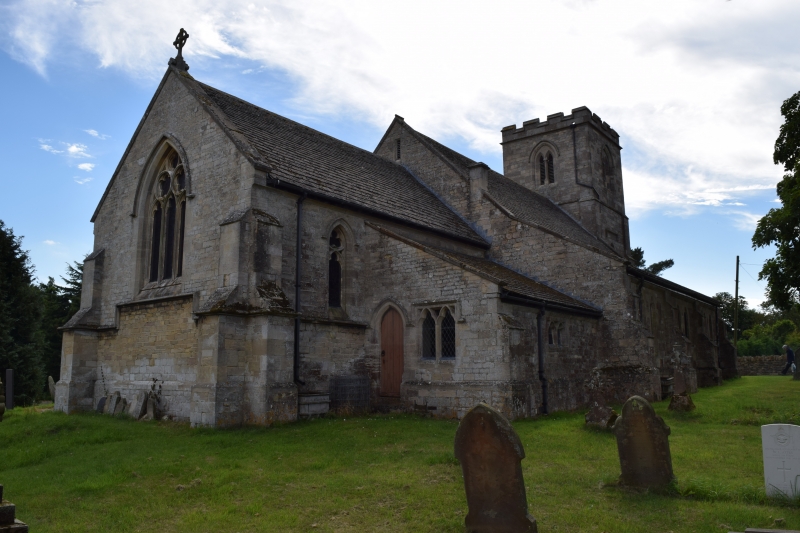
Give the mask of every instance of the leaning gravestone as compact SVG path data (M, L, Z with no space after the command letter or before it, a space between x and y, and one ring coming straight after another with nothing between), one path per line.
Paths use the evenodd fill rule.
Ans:
M146 407L146 401L147 395L144 391L140 391L135 393L134 397L128 405L128 415L137 420L144 414Z
M528 513L525 487L520 462L525 456L521 441L511 425L501 414L484 403L480 403L469 411L460 422L455 439L455 455L461 464L469 512L465 518L466 532L471 533L487 533L494 532L515 533L520 532L537 533L536 520Z
M127 408L127 399L123 398L119 401L118 401L113 413L114 416L119 415L125 412Z
M48 376L48 385L51 398L55 399L55 382L52 376Z
M101 397L98 403L96 410L97 413L104 413L105 405L107 398L108 397Z
M798 484L800 477L800 426L785 424L770 424L761 427L765 485L767 496L773 496L794 498L800 495Z
M116 408L120 400L120 393L121 392L117 391L112 394L109 394L106 401L103 413L106 414L113 415Z
M642 397L633 396L623 406L621 415L616 421L614 426L621 468L620 484L643 488L664 488L674 480L668 439L670 429L660 416L656 415L651 405Z

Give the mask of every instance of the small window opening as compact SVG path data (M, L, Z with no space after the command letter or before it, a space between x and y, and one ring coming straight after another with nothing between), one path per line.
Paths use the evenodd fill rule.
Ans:
M539 164L540 180L540 184L543 185L546 183L546 168L545 159L543 155L539 155Z
M562 328L558 328L557 333L557 344L560 348L562 345Z
M396 159L399 160L401 159L401 139L398 138L396 141Z
M554 345L554 338L553 331L553 327L552 327L548 329L548 344L550 345Z
M455 358L455 323L454 318L447 308L442 311L445 315L441 323L441 332L442 352L441 357L444 359L450 359Z
M436 355L436 323L430 311L425 312L426 317L422 326L422 355L423 359L435 359Z
M328 279L329 283L328 292L329 297L328 304L330 308L340 308L342 299L342 257L343 249L342 242L339 231L333 230L329 238L329 274Z
M689 338L689 327L688 314L685 310L684 313L684 326L685 336Z
M554 161L552 153L548 153L547 156L548 183L554 183L555 179L554 172Z

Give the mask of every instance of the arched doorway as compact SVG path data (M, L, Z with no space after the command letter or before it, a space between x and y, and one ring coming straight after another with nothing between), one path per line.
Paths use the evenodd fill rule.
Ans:
M403 340L403 323L400 313L391 307L384 315L381 322L381 365L380 392L381 396L400 397L400 387L404 365L403 360L404 347Z

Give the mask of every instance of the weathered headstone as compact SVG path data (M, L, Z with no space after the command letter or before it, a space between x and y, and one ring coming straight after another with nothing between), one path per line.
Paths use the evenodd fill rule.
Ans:
M673 391L673 395L681 395L686 393L687 391L686 376L682 369L676 369L674 372Z
M14 369L6 369L6 384L5 393L6 399L5 404L7 409L10 410L14 408Z
M107 398L107 397L103 396L105 397L101 397L98 403L96 410L97 413L104 413L105 405Z
M155 400L149 395L146 402L146 407L147 411L145 415L140 420L153 420L156 418L155 407Z
M800 478L800 426L785 424L770 424L761 427L765 485L767 496L781 496L793 498L800 495L800 487L798 487Z
M614 423L619 415L611 408L595 400L585 416L585 425L604 430L612 428Z
M28 533L29 530L27 525L16 518L16 508L14 504L8 501L3 498L3 486L0 484L0 533Z
M614 426L621 468L620 482L624 485L646 488L664 488L674 480L668 438L671 430L643 397L633 396L624 404L621 415L616 421Z
M113 413L114 416L119 415L125 412L127 408L127 401L124 397L122 399L118 401Z
M55 382L52 376L48 376L48 385L50 394L52 399L55 399Z
M696 408L691 398L688 394L677 394L672 396L670 403L667 410L674 411L687 412L695 410Z
M144 391L140 391L135 393L134 397L128 405L128 415L137 420L145 413L146 407L146 401L147 395Z
M121 392L117 391L108 395L104 409L104 414L113 415L117 405L120 400L120 393Z
M482 402L470 410L460 422L455 439L455 455L461 463L469 512L465 519L466 531L470 533L487 532L537 532L536 520L528 513L525 486L521 468L521 461L525 456L521 441L511 425L500 413Z

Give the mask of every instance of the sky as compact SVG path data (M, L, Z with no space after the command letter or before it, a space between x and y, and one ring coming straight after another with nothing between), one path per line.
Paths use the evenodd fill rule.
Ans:
M0 219L22 239L40 280L64 275L67 262L80 261L93 247L91 216L176 49L171 45L181 26L191 34L183 53L194 78L370 151L397 113L416 129L502 173L501 128L586 105L620 134L626 211L630 219L631 246L644 248L647 263L672 258L676 264L663 277L709 295L722 291L733 293L736 255L741 256L740 291L754 307L763 302L765 283L757 278L763 262L775 253L771 248L753 250L750 239L758 219L778 205L774 187L784 172L771 159L781 121L780 104L800 88L800 3L795 0L675 0L660 2L645 0L408 1L292 1L194 0L188 1L0 0Z

